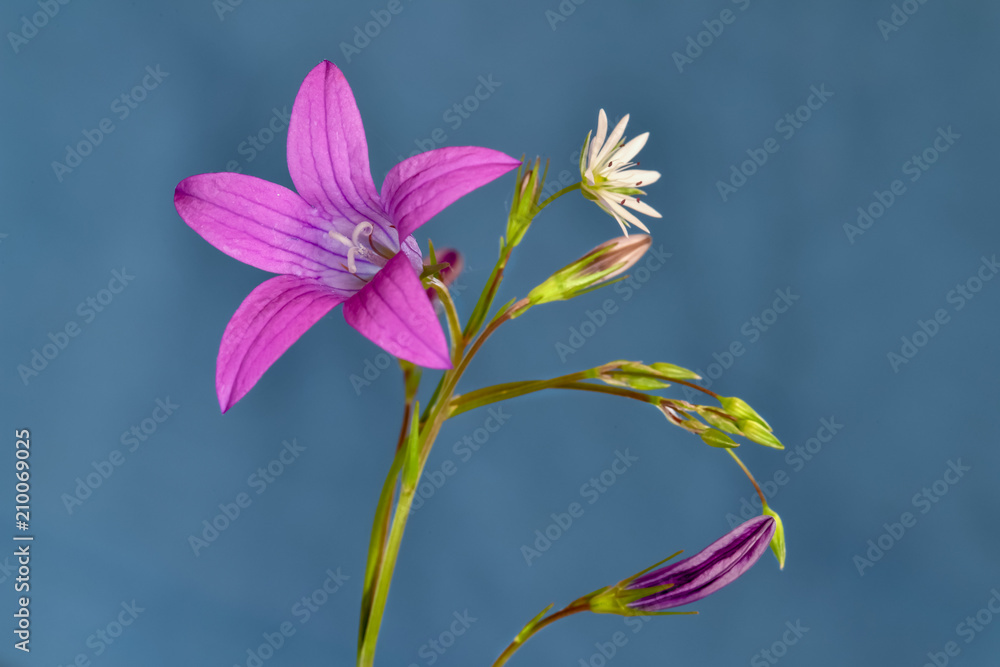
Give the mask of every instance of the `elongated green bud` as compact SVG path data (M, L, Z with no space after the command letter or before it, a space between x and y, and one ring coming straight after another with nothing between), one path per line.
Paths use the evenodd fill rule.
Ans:
M526 232L535 216L539 211L539 201L548 167L547 161L543 171L540 171L540 158L536 158L533 164L522 165L519 169L507 227L507 241L510 246L517 246Z
M630 268L642 257L649 247L652 239L649 235L633 234L612 239L598 246L579 259L556 272L549 278L530 292L527 298L531 305L573 298L609 282L626 272Z

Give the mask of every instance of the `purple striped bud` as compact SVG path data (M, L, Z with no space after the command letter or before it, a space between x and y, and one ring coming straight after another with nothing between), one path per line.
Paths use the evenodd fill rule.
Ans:
M730 584L752 567L767 549L776 528L775 518L766 515L753 518L737 527L699 553L671 564L652 568L620 583L616 586L604 589L590 598L591 609L596 612L637 615L660 612L697 601Z

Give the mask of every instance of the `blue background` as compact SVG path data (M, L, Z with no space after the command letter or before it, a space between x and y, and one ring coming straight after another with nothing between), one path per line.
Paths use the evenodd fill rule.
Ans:
M322 58L338 63L353 88L367 130L374 181L440 127L448 145L479 145L552 159L550 174L574 170L578 148L603 106L613 119L630 112L629 136L651 132L641 165L663 173L645 199L664 215L648 225L670 259L629 294L615 289L543 307L501 329L470 369L461 390L517 379L549 377L620 358L667 361L704 371L736 341L745 352L714 372L713 389L747 399L772 423L787 452L747 444L740 452L762 482L783 471L771 502L787 525L789 562L782 573L769 555L733 586L694 605L701 615L660 618L634 627L613 616L577 615L539 634L510 665L602 665L598 646L621 630L627 640L608 664L763 665L765 648L787 665L922 665L953 640L960 665L993 665L1000 650L1000 620L959 633L1000 588L998 367L999 280L988 281L960 310L947 296L1000 251L996 204L999 7L994 3L925 3L896 31L879 30L894 8L885 2L562 2L532 2L410 3L357 52L342 51L388 3L244 2L222 14L209 0L153 4L70 2L15 49L7 35L0 49L3 84L0 269L4 321L0 346L4 514L13 528L14 430L32 429L32 653L13 650L13 544L0 550L0 662L9 665L70 665L81 653L95 665L238 665L286 620L297 630L265 665L351 665L372 511L398 432L402 386L392 367L365 386L351 380L386 360L335 311L302 337L231 412L220 416L214 390L215 356L229 316L266 274L222 255L181 222L171 202L175 184L189 175L232 168L289 186L283 131L251 160L239 147L292 102L302 79ZM628 576L679 549L692 553L722 535L753 490L729 458L640 405L601 396L552 393L505 403L506 423L466 462L452 446L484 425L485 412L470 412L445 424L427 471L453 460L458 471L414 514L406 534L376 660L388 665L487 665L533 614ZM499 302L523 294L554 270L618 232L615 222L575 193L544 212L514 256ZM417 239L460 248L468 260L457 302L466 317L493 263L513 181L509 175L454 204L418 232ZM574 501L585 513L529 567L520 550ZM253 503L198 556L187 541L243 491ZM717 185L771 136L781 148L724 202ZM51 166L106 117L115 127L77 167L59 177ZM83 503L67 508L63 497L117 449L125 460ZM907 189L865 232L850 239L844 229L898 178ZM71 321L81 330L37 376L22 377L19 368ZM639 460L591 505L580 490L626 450ZM247 480L293 440L305 449L259 496ZM305 624L292 608L337 570L350 578ZM961 137L915 182L902 165L932 145L940 127ZM908 362L893 368L888 358L941 308L949 318ZM807 101L812 85L834 93L790 138L774 125ZM607 298L617 309L573 355L556 351ZM500 85L457 128L443 116L490 75ZM121 435L152 416L158 399L180 406L133 452ZM148 66L168 74L125 119L111 105L143 80ZM861 574L857 562L905 511L917 521ZM98 314L77 309L124 269L135 278ZM733 20L681 69L674 59L728 8ZM40 4L15 0L0 9L3 34L22 31ZM143 610L111 645L90 639L132 601ZM753 340L749 328L786 288L799 299ZM933 504L913 499L942 478L950 462L971 468ZM465 612L475 620L443 655L428 646ZM824 418L843 427L808 460L793 452L816 436Z

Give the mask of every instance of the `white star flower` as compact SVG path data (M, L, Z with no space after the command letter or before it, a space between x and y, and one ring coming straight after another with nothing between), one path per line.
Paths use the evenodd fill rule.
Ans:
M648 233L648 229L629 209L654 218L662 217L655 209L638 199L636 195L646 195L638 186L652 184L660 178L660 172L632 168L639 164L630 162L644 146L648 138L648 131L625 143L624 132L629 116L624 116L607 137L608 122L605 111L600 109L597 132L592 141L590 132L581 153L580 166L582 179L581 190L584 196L594 201L617 221L627 236L630 223Z

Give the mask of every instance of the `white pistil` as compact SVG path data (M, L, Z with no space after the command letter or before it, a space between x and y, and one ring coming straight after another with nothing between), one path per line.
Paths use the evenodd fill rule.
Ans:
M365 221L355 227L350 238L334 230L330 230L327 235L339 242L348 248L347 257L347 267L350 273L357 274L357 269L355 257L359 256L363 258L367 257L370 253L369 249L361 244L361 235L370 235L375 228L371 222Z

